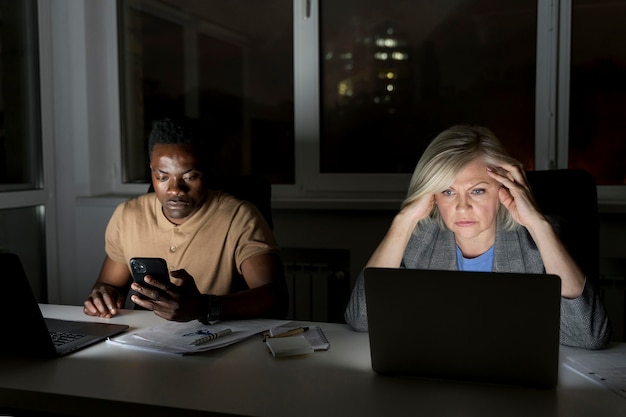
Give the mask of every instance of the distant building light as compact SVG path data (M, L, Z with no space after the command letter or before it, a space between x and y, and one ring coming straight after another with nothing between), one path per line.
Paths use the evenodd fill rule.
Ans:
M403 52L394 51L391 55L393 60L407 60L408 58L408 54Z
M384 61L388 60L388 54L385 52L376 52L374 55L374 57L375 59Z
M380 79L391 80L397 78L397 76L395 72L391 71L382 71L378 73L378 78Z
M397 46L398 45L398 41L396 39L392 38L377 38L375 44L376 42L376 46L380 47L393 48Z
M394 90L394 86L393 84L389 84L386 86L386 90L389 92L392 92Z
M347 80L340 81L337 86L337 90L339 95L342 96L346 96L350 97L353 95L353 91L352 80L350 79L345 79Z

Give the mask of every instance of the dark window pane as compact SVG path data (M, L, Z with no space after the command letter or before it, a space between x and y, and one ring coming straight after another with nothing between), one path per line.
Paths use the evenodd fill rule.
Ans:
M0 251L16 253L20 258L34 293L39 302L47 302L46 268L45 263L46 255L44 225L44 211L43 206L9 209L0 209Z
M35 1L0 1L0 191L23 190L42 188L40 125L39 109L40 103L38 91L39 86L38 65L37 26Z
M501 1L456 1L446 2L395 0L358 0L330 1L321 0L320 34L321 44L321 173L411 173L428 142L440 131L454 124L465 123L488 126L499 136L510 152L529 168L534 168L534 145L536 41L536 2L527 0Z
M572 5L572 29L569 145L569 166L587 169L594 175L599 185L611 185L626 184L626 45L623 41L626 37L626 1L601 2L573 0Z
M251 2L245 0L223 1L173 1L144 0L118 2L124 21L120 29L120 48L124 71L122 86L124 131L123 144L125 182L149 182L147 138L152 121L165 115L183 115L199 118L205 127L207 135L215 146L215 169L217 173L229 175L252 174L264 176L276 183L290 184L295 182L294 150L293 48L293 6L290 0Z

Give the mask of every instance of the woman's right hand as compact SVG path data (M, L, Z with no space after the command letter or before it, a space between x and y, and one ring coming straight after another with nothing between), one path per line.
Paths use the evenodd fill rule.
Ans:
M410 202L402 207L396 217L402 218L407 225L411 233L418 222L423 219L429 216L433 209L435 204L435 195L426 195Z
M430 215L435 203L434 195L430 195L415 200L403 206L395 217L390 227L382 240L368 261L365 267L399 267L406 247L413 231L419 221Z

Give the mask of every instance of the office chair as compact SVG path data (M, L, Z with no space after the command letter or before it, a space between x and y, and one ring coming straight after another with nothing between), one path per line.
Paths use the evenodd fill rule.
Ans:
M526 171L528 181L540 210L554 225L564 245L587 277L595 280L599 278L599 218L597 202L597 192L595 178L587 171L580 169L559 169L555 170L535 171Z
M273 228L273 221L271 209L271 198L272 192L271 183L266 179L262 177L250 175L244 175L240 176L214 176L209 178L206 182L208 189L220 190L228 193L241 200L245 200L255 205L262 215L272 230ZM150 184L148 192L154 192L153 184Z

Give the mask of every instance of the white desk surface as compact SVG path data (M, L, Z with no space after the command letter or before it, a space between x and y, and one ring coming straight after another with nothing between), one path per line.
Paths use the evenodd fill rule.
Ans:
M115 417L145 415L156 416L221 415L272 416L461 416L527 416L597 417L626 416L626 399L565 366L560 365L558 386L551 390L378 376L371 369L367 333L352 332L346 325L319 323L332 344L330 350L297 357L274 359L261 341L260 335L228 347L190 356L180 356L134 350L107 343L102 343L62 358L49 360L0 357L0 407L24 408L65 414ZM150 312L127 310L109 322L129 324L132 329L165 322ZM44 316L77 320L106 321L87 317L78 306L40 305ZM584 350L561 347L561 358L574 354L587 354ZM601 352L626 352L626 344L616 344Z

